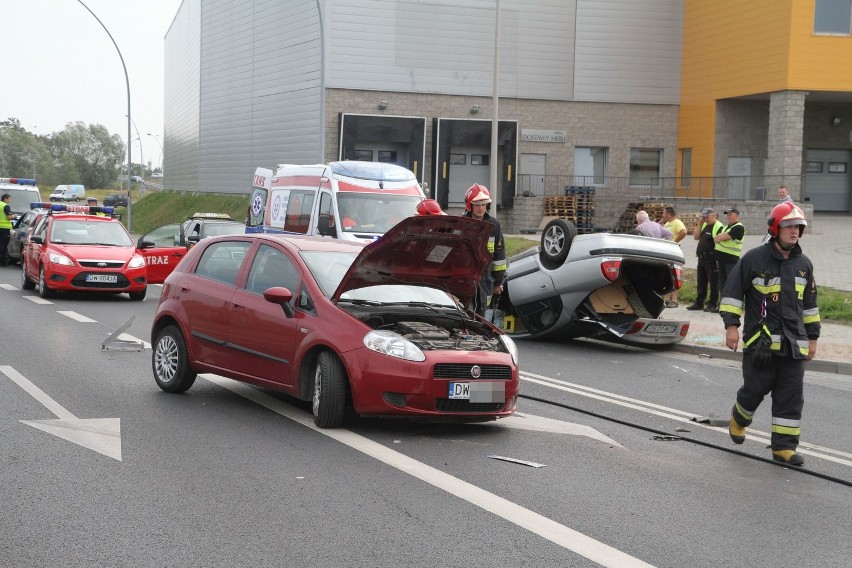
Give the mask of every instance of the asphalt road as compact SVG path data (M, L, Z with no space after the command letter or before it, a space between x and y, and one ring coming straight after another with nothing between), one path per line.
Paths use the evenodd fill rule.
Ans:
M741 379L735 363L675 353L634 349L596 342L520 343L523 394L569 407L522 399L517 417L481 425L420 424L402 420L360 419L337 431L314 429L309 408L274 393L205 374L186 395L169 395L157 389L150 372L150 351L101 350L107 336L132 318L126 339L146 340L159 289L152 286L144 303L117 297L60 296L45 303L20 289L18 268L0 268L0 305L5 327L0 355L0 567L181 566L613 566L708 567L745 563L751 566L848 566L852 555L848 535L852 520L852 487L696 443L665 438L676 435L766 458L769 423L769 401L758 411L751 437L741 448L732 445L724 429L692 422L691 417L725 418ZM846 375L808 374L802 448L809 470L852 482L852 382ZM504 461L490 456L516 458L544 468Z

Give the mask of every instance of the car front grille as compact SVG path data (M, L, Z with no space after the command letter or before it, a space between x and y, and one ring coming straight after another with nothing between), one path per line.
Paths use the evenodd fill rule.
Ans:
M94 260L78 260L78 262L82 267L89 268L112 269L118 269L123 267L125 263L122 261Z
M471 370L474 365L467 364L440 363L435 365L434 372L434 378L439 379L468 379L472 378ZM511 380L512 376L512 371L510 367L505 365L479 365L480 371L479 379L506 380Z
M503 409L506 403L472 403L467 400L461 399L437 398L435 400L436 410L443 412L497 412Z
M127 277L120 273L117 274L117 282L113 283L101 282L86 282L86 275L89 273L83 272L75 276L71 281L72 285L78 288L94 288L107 289L111 288L120 289L126 288L131 284ZM99 272L95 274L105 274ZM116 273L108 273L112 275Z

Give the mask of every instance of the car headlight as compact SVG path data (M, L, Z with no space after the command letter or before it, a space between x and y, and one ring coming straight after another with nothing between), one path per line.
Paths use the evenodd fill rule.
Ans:
M406 339L399 334L387 331L378 331L374 330L365 335L363 342L366 347L376 352L406 360L420 362L425 360L425 356L421 350L410 341Z
M65 256L55 252L50 252L49 257L49 261L52 263L69 266L74 266L73 261L69 258Z
M517 347L514 341L507 335L501 334L499 337L502 342L511 356L514 363L517 365L519 364L519 355Z
M145 266L145 258L139 255L134 255L131 259L128 264L128 268L134 269L139 268Z

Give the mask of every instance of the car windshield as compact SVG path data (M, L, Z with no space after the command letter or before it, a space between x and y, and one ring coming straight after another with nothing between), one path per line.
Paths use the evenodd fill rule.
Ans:
M391 195L376 193L346 193L340 192L338 196L338 204L344 232L353 232L384 233L403 219L415 214L416 207L421 198L417 196Z
M360 179L393 182L415 181L417 179L411 171L395 164L376 162L343 161L331 163L331 167L333 174Z
M120 223L111 221L99 221L83 219L55 219L51 230L50 241L57 244L80 245L133 246L133 242L131 237Z
M241 234L245 233L245 225L240 222L209 222L204 224L202 231L204 237L227 235Z
M359 301L378 304L423 303L436 306L458 307L454 298L443 291L428 287L404 284L383 284L346 291L341 297L341 301ZM302 251L301 256L326 297L331 297L348 271L357 254L351 252L329 251Z

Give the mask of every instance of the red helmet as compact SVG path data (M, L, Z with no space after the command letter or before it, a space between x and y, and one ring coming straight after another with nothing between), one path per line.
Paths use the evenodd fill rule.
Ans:
M415 215L419 216L438 215L445 215L437 201L433 199L426 199L419 202L416 207L416 211Z
M792 202L782 202L773 208L768 219L768 232L775 239L778 235L779 227L795 226L799 226L799 235L801 236L807 223L805 216L802 210Z
M483 185L476 183L475 182L467 191L465 195L465 209L470 212L472 203L480 203L491 204L491 198L489 190Z

